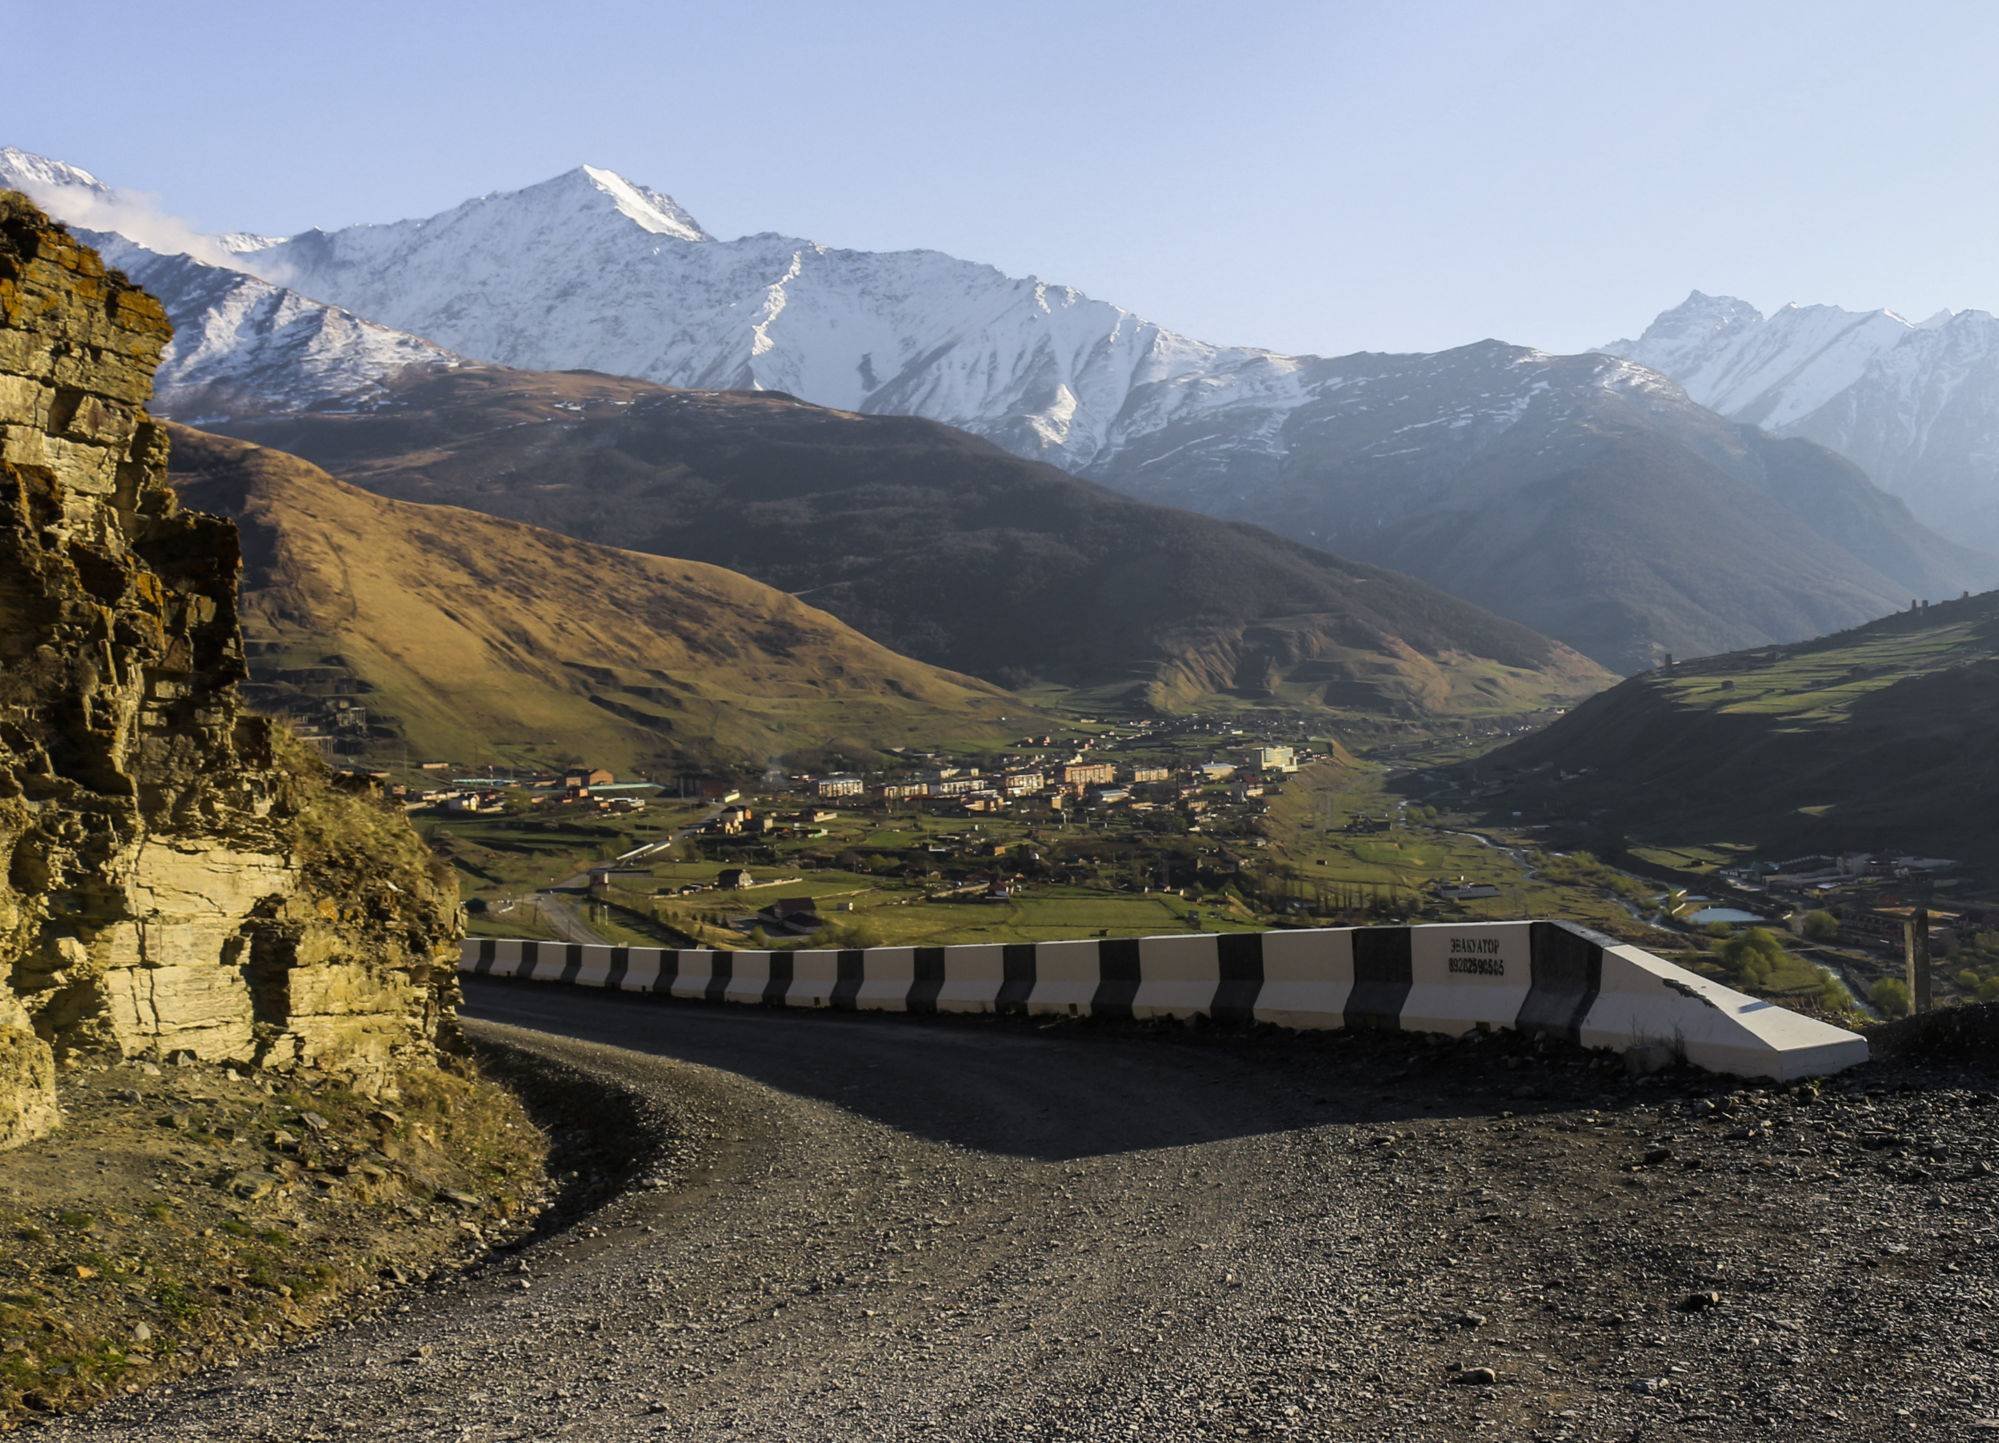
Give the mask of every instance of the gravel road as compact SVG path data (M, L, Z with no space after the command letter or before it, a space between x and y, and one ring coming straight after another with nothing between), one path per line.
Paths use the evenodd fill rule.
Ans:
M643 1097L654 1173L573 1228L405 1302L388 1316L46 1429L60 1439L732 1439L1710 1439L1960 1438L1999 1412L1999 1177L1987 1163L1999 1108L1991 1091L1885 1063L1823 1089L1734 1089L1698 1078L1643 1079L1511 1036L1449 1045L1385 1034L1310 1039L777 1012L637 1000L481 981L468 987L473 1032L571 1064Z

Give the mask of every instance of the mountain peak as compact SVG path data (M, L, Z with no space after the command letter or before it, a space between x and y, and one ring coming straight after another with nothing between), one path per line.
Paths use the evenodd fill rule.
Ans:
M690 241L706 241L711 239L692 215L669 195L638 185L612 170L584 164L545 184L550 187L592 190L608 198L619 212L648 232Z
M111 191L93 174L81 168L35 153L9 146L0 146L0 185L27 193L39 200L38 192L84 191L108 197Z

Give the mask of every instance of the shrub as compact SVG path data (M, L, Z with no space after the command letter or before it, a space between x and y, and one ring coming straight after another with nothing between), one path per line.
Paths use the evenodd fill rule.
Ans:
M1772 980L1787 967L1791 959L1774 933L1766 929L1751 927L1733 936L1720 948L1721 959L1733 972L1739 985L1753 990L1769 986Z
M1894 978L1883 978L1874 983L1869 990L1869 1001L1885 1017L1894 1018L1910 1015L1910 994L1904 982Z
M1830 943L1837 939L1839 932L1839 922L1831 912L1821 909L1808 912L1802 920L1801 931L1806 939L1815 943Z

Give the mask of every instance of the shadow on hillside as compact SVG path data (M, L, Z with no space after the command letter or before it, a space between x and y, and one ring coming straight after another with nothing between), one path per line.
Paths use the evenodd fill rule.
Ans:
M466 1016L602 1043L728 1071L790 1094L833 1105L929 1140L1005 1155L1053 1160L1180 1146L1328 1125L1394 1125L1418 1120L1619 1109L1675 1091L1723 1091L1724 1082L1688 1074L1634 1082L1616 1061L1508 1034L1455 1042L1396 1033L1289 1034L1276 1031L815 1012L684 1002L481 978L466 980Z

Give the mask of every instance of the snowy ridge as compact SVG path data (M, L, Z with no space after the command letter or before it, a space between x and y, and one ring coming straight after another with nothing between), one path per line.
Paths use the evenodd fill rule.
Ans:
M93 174L79 167L9 146L0 146L0 185L20 191L48 209L47 196L82 195L108 198L114 193Z
M301 235L242 257L259 274L485 360L529 369L593 368L685 387L777 390L844 410L919 414L984 434L1017 451L1079 468L1097 458L1134 386L1262 354L1193 342L1076 291L931 251L862 252L769 232L718 242L671 198L594 167L582 167L521 191L484 196L427 219Z
M1999 322L1980 310L1944 311L1916 324L1887 309L1861 313L1826 305L1787 306L1767 317L1745 302L1695 292L1681 305L1663 313L1637 339L1614 342L1604 349L1672 375L1697 400L1732 418L1819 443L1859 464L1877 484L1906 500L1922 519L1986 546L1999 545Z
M187 255L161 255L114 234L79 231L79 238L96 247L105 259L161 300L175 329L155 378L155 410L188 422L247 410L282 411L364 399L408 366L456 366L460 359L427 341L378 325L247 274L205 263Z
M295 301L187 287L184 325L199 336L180 404L250 414L376 383L406 357L464 357L532 370L591 369L689 388L777 390L839 411L915 415L951 424L1144 499L1260 524L1339 553L1416 574L1619 666L1809 634L1872 617L1906 599L1985 583L1990 563L1928 533L1849 465L1812 447L1781 448L1697 403L1705 395L1804 433L1908 336L1955 347L1976 317L1955 316L1918 330L1896 316L1793 307L1767 320L1742 302L1696 295L1616 356L1557 356L1492 340L1433 354L1304 357L1200 342L1064 286L925 250L868 253L772 232L719 241L668 195L587 165L520 190L485 195L423 219L203 243ZM1955 445L1953 412L1908 376L1898 406L1918 414L1930 443ZM1730 564L1687 539L1690 524L1728 516ZM297 333L313 313L312 341L279 346L275 332ZM1851 418L1851 431L1892 430L1870 413ZM1747 570L1764 578L1751 602L1738 579Z

